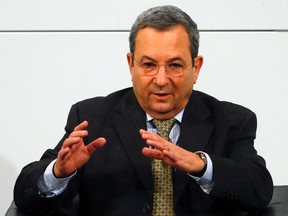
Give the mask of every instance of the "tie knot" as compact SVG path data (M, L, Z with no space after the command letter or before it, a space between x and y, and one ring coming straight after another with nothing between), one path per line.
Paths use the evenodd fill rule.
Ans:
M165 120L159 120L153 119L153 123L154 123L157 129L160 136L167 140L169 140L169 134L172 128L175 124L176 123L176 119L172 118L171 119Z

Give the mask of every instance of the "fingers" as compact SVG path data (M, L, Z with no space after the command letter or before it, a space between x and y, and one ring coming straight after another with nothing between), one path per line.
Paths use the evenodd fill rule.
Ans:
M77 148L77 145L81 145L85 143L83 143L83 138L87 136L88 136L88 132L86 129L88 125L88 121L84 121L78 125L74 128L74 130L64 142L62 148L62 149L69 148ZM101 147L106 143L106 139L104 138L98 138L86 146L86 149L89 154L91 154ZM63 151L63 156L65 155Z
M161 151L157 149L153 149L148 147L144 147L142 150L142 153L146 156L152 158L159 159L163 159L163 155L162 151Z
M68 148L63 148L65 149L61 149L58 154L57 159L60 160L65 160L65 159L68 155L70 153L70 149Z
M82 130L86 128L87 128L88 124L88 122L86 121L84 121L78 125L74 128L74 131L77 131Z
M149 146L153 148L155 148L161 151L168 150L170 150L172 143L169 142L157 134L141 129L139 131L141 135L142 139L144 139Z
M88 145L87 146L87 150L90 154L94 153L97 149L101 148L105 145L106 141L106 139L102 137L99 138L93 141Z
M64 177L68 176L76 170L83 166L90 158L93 153L98 149L102 147L107 141L103 138L99 138L93 141L87 145L84 144L83 139L84 137L88 136L88 132L86 129L88 125L88 121L85 121L80 124L76 126L71 134L65 140L60 151L58 153L56 162L54 168L54 173L56 177Z
M88 135L88 131L86 129L88 125L88 122L87 121L83 121L83 122L76 126L73 131L69 136L70 137L80 137L82 138Z
M171 150L175 147L175 145L169 142L157 134L144 130L141 129L139 132L140 132L142 139L144 139L149 147L144 147L142 151L143 155L147 157L163 160L165 162L171 165L173 163L175 155Z
M195 161L194 157L192 157L194 153L188 151L170 142L169 142L158 135L141 129L140 132L142 139L144 139L149 147L144 147L142 150L143 155L147 157L152 158L158 159L163 161L167 164L180 170L184 171L184 172L192 170L195 165Z
M88 131L84 129L87 128L88 124L88 122L86 121L84 121L78 125L74 128L74 130L64 142L62 148L70 148L74 145L76 144L80 144L82 142L82 138L88 136Z

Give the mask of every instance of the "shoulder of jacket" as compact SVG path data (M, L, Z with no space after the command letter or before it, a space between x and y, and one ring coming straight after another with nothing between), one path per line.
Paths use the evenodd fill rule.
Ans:
M217 111L221 110L222 111L225 113L230 114L228 113L234 114L236 113L241 114L250 113L254 113L253 111L246 107L235 103L223 100L220 100L212 96L207 94L200 91L195 91L196 96L201 98L206 105L211 109Z
M125 95L128 93L133 91L131 87L130 88L126 88L118 91L113 92L106 96L97 96L92 98L88 98L84 100L80 101L75 104L77 106L83 106L103 105L107 103L116 103L122 99L124 95Z

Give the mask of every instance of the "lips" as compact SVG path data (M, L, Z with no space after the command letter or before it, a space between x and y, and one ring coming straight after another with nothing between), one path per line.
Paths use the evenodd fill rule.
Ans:
M160 96L166 96L170 94L166 93L154 93L155 95Z
M159 100L167 99L170 95L169 93L152 93L155 98Z

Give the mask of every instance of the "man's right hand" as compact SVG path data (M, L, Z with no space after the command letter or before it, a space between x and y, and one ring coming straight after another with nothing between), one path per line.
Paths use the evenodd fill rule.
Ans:
M93 141L87 145L84 144L83 139L85 137L88 135L88 131L86 129L88 125L88 121L85 121L80 124L74 128L74 130L64 142L61 149L58 154L56 162L55 162L53 170L55 177L60 178L64 178L70 175L85 164L96 150L104 146L106 142L105 138L101 137Z

